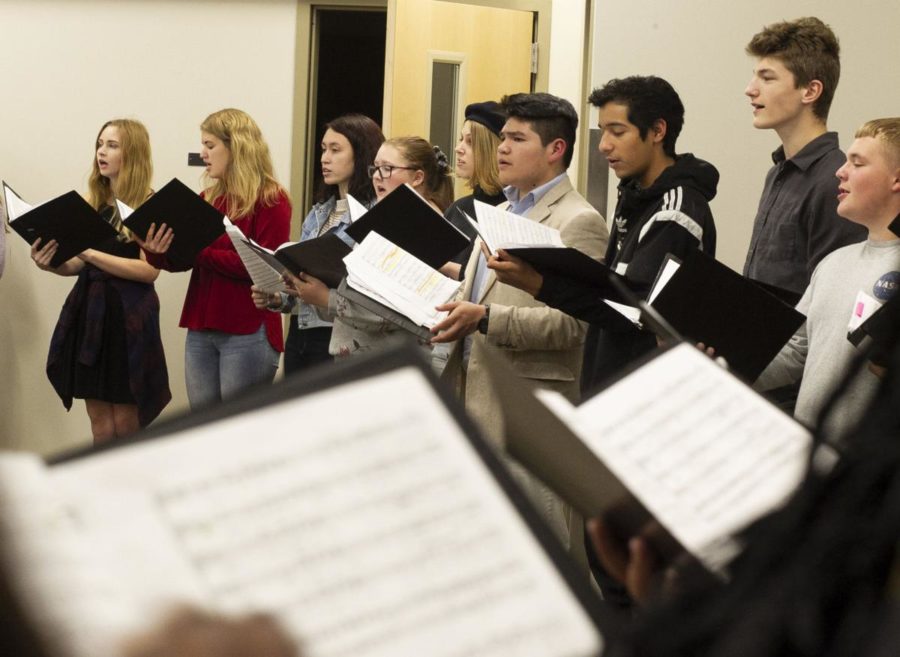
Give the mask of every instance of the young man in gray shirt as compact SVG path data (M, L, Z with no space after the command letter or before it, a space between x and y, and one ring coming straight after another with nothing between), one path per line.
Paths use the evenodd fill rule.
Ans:
M743 275L800 295L804 291L818 262L836 248L864 240L865 230L837 216L837 181L833 173L845 162L835 132L828 132L826 121L840 74L839 43L831 29L817 18L809 17L770 25L752 38L745 50L757 59L752 78L745 91L751 102L754 128L775 130L782 143L773 154L774 165L768 173L754 224Z

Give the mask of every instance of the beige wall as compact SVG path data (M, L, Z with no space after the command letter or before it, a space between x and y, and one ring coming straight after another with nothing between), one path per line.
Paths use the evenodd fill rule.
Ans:
M0 175L28 200L38 202L72 189L84 190L97 130L104 120L118 115L141 119L150 130L155 164L154 184L157 188L175 176L199 190L199 169L186 167L187 152L199 150L199 124L208 113L227 106L243 108L259 122L272 150L276 171L282 181L289 181L296 3L291 0L193 1L7 0L0 2L0 77L3 81L0 106ZM8 263L0 287L0 446L52 451L88 441L91 432L81 401L67 415L43 373L47 349L58 312L74 280L39 271L30 261L27 245L16 235L8 235ZM163 335L174 398L167 415L186 409L183 379L184 330L177 327L188 275L162 273L157 284L162 306Z
M93 0L1 0L0 78L3 82L0 109L0 175L29 200L38 201L74 188L83 190L90 163L92 141L101 122L113 116L137 117L147 123L153 143L157 188L175 175L198 189L199 170L186 167L186 152L198 149L198 123L210 112L229 105L246 109L259 121L272 149L277 172L282 181L290 181L297 3L293 0L131 0L124 2ZM871 0L864 21L858 8L828 0L761 0L755 3L711 3L705 0L634 0L628 3L558 0L552 4L550 53L541 53L548 89L582 107L589 87L615 76L655 73L670 79L683 96L689 114L680 145L717 164L722 174L719 196L714 203L720 235L720 256L732 266L740 267L770 151L778 144L773 134L753 130L742 92L752 65L742 52L746 40L765 23L815 12L836 28L844 48L844 74L831 118L846 145L855 126L867 117L896 114L900 99L894 68L900 49L892 34L900 22L900 5L894 0ZM72 281L38 271L29 260L27 247L16 235L9 235L7 268L0 286L0 445L48 452L85 442L91 434L81 402L66 415L43 372L51 331ZM174 397L166 415L186 409L183 381L183 330L177 327L188 275L163 273L157 285L162 303L162 324ZM585 42L585 12L594 12L590 42ZM524 8L534 3L510 0L509 6ZM582 123L596 121L595 116L582 116Z
M754 2L710 2L706 0L632 0L628 2L595 2L591 81L597 86L610 78L636 74L656 74L669 80L679 92L686 107L686 124L679 142L679 151L690 151L716 165L721 175L718 196L712 205L719 235L718 257L734 268L741 269L766 170L771 164L770 153L780 144L774 132L754 130L747 98L743 94L753 63L743 50L752 35L768 23L816 14L836 31L842 45L842 78L831 110L830 127L839 132L842 146L850 145L855 128L865 120L881 116L896 116L900 110L900 87L896 68L900 53L896 32L900 19L900 4L895 0L872 0L862 3L847 3L834 0L758 0ZM610 200L614 202L615 176L611 176ZM588 120L596 123L596 112Z

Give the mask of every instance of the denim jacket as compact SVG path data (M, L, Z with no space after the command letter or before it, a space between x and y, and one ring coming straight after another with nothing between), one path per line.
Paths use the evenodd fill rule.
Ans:
M281 312L296 314L298 326L301 330L310 328L331 326L331 323L320 318L314 307L299 301L294 297L282 293L282 303ZM300 242L319 237L319 231L336 205L336 198L332 196L325 201L314 205L302 224ZM349 212L340 217L340 222L327 231L336 234L351 246L355 243L346 235L345 230L350 224Z

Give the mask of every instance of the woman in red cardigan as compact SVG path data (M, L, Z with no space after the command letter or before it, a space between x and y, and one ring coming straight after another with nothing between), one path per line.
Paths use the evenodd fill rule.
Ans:
M280 315L257 309L250 298L251 279L227 235L223 235L199 253L194 262L180 323L188 332L185 351L185 376L189 402L193 410L229 397L247 386L273 380L283 348L283 335ZM289 239L291 207L287 192L275 179L269 149L256 122L245 112L235 109L224 109L209 115L201 125L201 156L206 165L204 198L221 211L248 237L265 247L275 249ZM162 224L157 231L150 230L143 245L148 261L163 269L174 270L164 255L175 235Z

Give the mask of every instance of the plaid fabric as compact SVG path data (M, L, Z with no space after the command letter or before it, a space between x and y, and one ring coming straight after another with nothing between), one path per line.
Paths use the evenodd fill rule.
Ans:
M102 340L104 320L107 310L107 293L110 289L120 298L124 313L128 365L129 387L138 407L139 422L143 427L155 419L171 398L166 364L159 327L159 300L153 285L126 280L112 276L86 263L65 302L51 340L46 370L48 377L68 410L72 404L71 383L68 376L75 364L62 362L66 342L70 335L76 332L80 308L85 309L79 344L75 345L75 359L86 367L95 365L104 346Z

